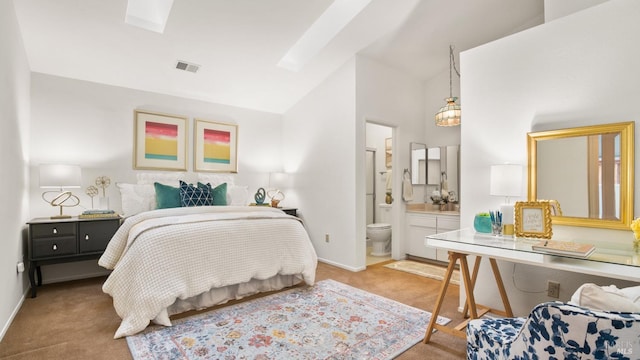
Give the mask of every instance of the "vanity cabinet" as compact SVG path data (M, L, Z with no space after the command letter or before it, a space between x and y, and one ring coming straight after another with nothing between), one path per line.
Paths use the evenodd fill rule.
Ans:
M406 220L407 231L406 231L408 243L407 251L408 255L439 261L448 261L448 255L446 250L429 247L425 246L425 236L459 229L460 223L459 214L448 214L433 212L434 213L424 212L407 212L406 214L407 222Z

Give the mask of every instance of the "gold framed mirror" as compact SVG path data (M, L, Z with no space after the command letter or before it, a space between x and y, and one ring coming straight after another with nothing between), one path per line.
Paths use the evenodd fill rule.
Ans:
M553 224L628 230L633 217L634 199L634 122L625 122L527 133L528 161L528 201L557 200L562 208L562 216L552 216Z

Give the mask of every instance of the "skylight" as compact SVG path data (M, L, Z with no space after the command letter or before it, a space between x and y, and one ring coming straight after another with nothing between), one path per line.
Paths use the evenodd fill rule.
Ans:
M325 11L309 28L279 62L277 66L293 71L297 72L310 60L316 55L342 30L372 1L370 0L335 0Z
M174 0L128 0L127 10L125 18L125 23L134 26L159 33L163 33Z

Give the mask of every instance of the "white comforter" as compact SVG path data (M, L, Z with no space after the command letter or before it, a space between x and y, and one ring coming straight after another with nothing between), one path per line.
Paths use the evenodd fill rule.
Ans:
M111 240L105 252L99 260L99 265L113 270L103 286L103 291L112 296L115 310L122 319L114 338L135 334L144 329L151 320L170 326L166 309L178 299L187 299L216 288L248 282L252 279L267 279L277 275L299 275L309 286L314 284L317 257L307 233L298 218L287 215L277 209L257 207L210 206L205 207L165 209L146 212L127 218Z

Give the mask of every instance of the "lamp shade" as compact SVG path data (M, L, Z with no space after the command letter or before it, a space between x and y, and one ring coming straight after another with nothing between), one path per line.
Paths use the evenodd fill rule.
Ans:
M269 187L282 190L290 187L290 179L288 174L283 172L273 172L269 174Z
M491 165L490 184L490 195L497 196L503 196L507 197L514 196L521 196L522 192L522 166L513 164L504 164L500 165Z
M435 116L435 122L437 126L441 126L445 127L450 126L456 126L460 125L461 119L461 107L455 101L458 99L455 97L446 98L447 104L438 111Z
M80 188L82 180L81 175L81 170L80 166L74 165L48 164L39 165L39 183L41 188L54 188L58 189L67 188Z

